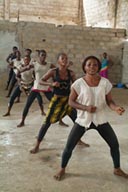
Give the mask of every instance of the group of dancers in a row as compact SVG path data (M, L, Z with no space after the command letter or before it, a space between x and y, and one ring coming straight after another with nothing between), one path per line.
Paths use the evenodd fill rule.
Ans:
M44 121L40 128L35 146L34 148L30 150L30 153L34 154L38 152L41 143L49 128L51 124L58 122L63 120L61 119L67 115L70 117L74 124L68 137L66 146L63 152L62 157L61 167L59 171L54 177L56 180L60 180L65 174L65 170L74 149L77 144L83 145L88 147L89 145L83 142L81 138L87 130L93 129L97 130L97 131L106 142L110 148L110 152L113 162L114 169L113 173L118 176L121 176L128 179L128 174L123 171L120 167L120 156L119 145L117 137L113 129L108 121L106 114L106 107L107 105L115 112L120 115L125 111L123 107L119 106L113 101L111 93L112 85L108 79L101 76L99 73L101 69L101 62L97 57L93 56L87 56L82 63L82 67L84 74L83 76L77 79L75 74L73 70L71 70L69 66L72 63L68 61L68 57L66 53L62 53L58 54L57 61L56 65L52 65L50 70L47 66L46 58L47 54L45 50L38 50L38 58L34 59L31 59L31 50L26 48L24 57L22 60L18 49L16 52L16 58L12 58L11 64L15 74L14 75L18 83L16 87L13 91L10 97L7 114L6 112L4 116L10 115L10 112L16 98L19 100L21 92L25 92L27 96L26 102L23 110L21 122L16 127L21 127L25 125L25 120L28 113L30 107L35 99L37 98L42 114L45 115ZM40 94L42 91L49 101L48 111L45 114L44 110L42 97Z
M25 49L24 58L21 58L21 56L20 52L17 47L13 46L13 52L8 56L6 60L8 63L9 72L8 77L7 84L5 89L9 91L6 97L10 97L8 104L8 109L6 113L2 116L9 116L14 103L19 103L21 94L23 92L28 96L26 104L23 112L22 121L17 127L21 127L25 125L25 119L31 106L35 99L37 99L42 115L45 115L44 108L43 100L41 94L39 93L43 92L47 99L51 100L53 94L53 90L52 87L48 86L41 86L40 84L40 80L43 75L47 72L49 68L55 68L55 64L50 64L50 67L45 60L46 58L46 51L44 50L36 50L37 54L38 52L38 57L35 59L31 58L32 49ZM63 126L69 126L61 120L60 118L59 123L59 124ZM74 64L70 61L68 66Z

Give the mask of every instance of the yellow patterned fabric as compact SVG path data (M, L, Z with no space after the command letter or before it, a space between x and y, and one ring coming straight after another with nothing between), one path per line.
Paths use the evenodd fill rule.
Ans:
M50 123L54 123L58 121L63 117L66 115L70 115L73 109L73 108L68 105L68 98L67 96L61 97L53 96L50 102L46 116L45 123L50 122Z

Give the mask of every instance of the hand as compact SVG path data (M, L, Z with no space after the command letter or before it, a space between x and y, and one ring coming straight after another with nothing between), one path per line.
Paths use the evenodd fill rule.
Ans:
M126 110L122 107L117 106L115 110L119 115L122 115L125 111Z
M59 87L60 85L60 83L56 81L57 82L53 82L52 85L54 87Z
M97 107L95 106L89 105L91 106L87 106L86 105L85 110L90 113L94 113L96 111Z
M26 69L28 69L28 70L34 67L31 65L27 65Z

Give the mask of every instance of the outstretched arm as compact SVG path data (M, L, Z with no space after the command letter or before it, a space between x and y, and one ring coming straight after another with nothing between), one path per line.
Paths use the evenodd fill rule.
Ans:
M123 107L116 105L117 104L113 101L112 96L110 91L106 96L106 101L108 106L113 110L117 112L117 114L122 115L125 110Z

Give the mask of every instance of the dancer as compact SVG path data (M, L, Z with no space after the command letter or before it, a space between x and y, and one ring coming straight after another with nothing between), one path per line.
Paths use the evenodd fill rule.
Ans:
M62 119L59 120L59 125L62 126L68 127L69 125L65 123L64 123ZM50 66L51 69L56 68L56 65L52 64ZM67 66L68 67L69 67L68 63Z
M44 137L47 131L51 124L56 122L63 118L65 115L69 115L69 116L72 120L74 122L76 118L76 110L69 106L68 103L68 99L70 91L70 87L71 83L75 81L75 76L74 72L68 69L67 68L68 59L66 54L64 53L60 53L57 60L59 66L56 68L51 69L43 76L42 80L42 84L44 85L52 86L53 88L53 92L54 94L50 102L46 116L46 117L42 126L41 126L35 147L29 152L33 153L37 153L39 149L40 144ZM54 79L52 83L47 82L48 78L49 80L50 78ZM84 143L80 140L80 144L84 144L82 145L88 146L88 144Z
M118 140L111 126L107 120L107 116L105 114L105 110L107 105L114 111L121 116L125 110L123 107L116 105L112 98L111 93L112 85L108 79L101 77L98 73L101 68L101 64L98 58L94 56L90 56L84 59L82 67L85 75L77 80L72 84L71 91L69 98L69 105L77 109L77 117L74 125L69 135L66 146L63 152L62 158L61 169L54 177L56 180L60 180L65 174L65 170L69 160L71 157L73 150L80 139L88 129L93 129L98 131L101 136L106 142L110 148L110 151L112 158L114 166L114 174L123 177L128 178L128 174L125 173L120 167L120 158L119 145Z
M9 71L7 83L5 90L8 90L8 88L10 84L13 74L13 70L12 65L9 64L13 61L12 60L16 58L16 53L18 50L19 49L15 46L13 46L12 50L12 54L11 52L6 59L6 60L8 64Z
M46 86L40 85L40 81L41 77L45 74L48 69L46 61L45 62L46 56L47 54L45 50L38 50L38 61L33 62L31 65L32 67L33 65L35 77L34 84L28 97L23 111L22 118L21 122L17 125L17 127L21 127L25 125L25 120L31 106L35 99L36 98L38 99L39 97L39 105L43 116L44 115L45 115L43 103L42 96L41 98L40 92L43 92L49 101L50 99L51 101L52 94L53 96L52 89L51 90L49 86Z
M16 98L20 96L21 92L23 91L27 94L30 89L32 86L34 78L33 74L33 70L30 64L30 62L31 58L29 56L25 56L22 64L19 70L18 71L17 77L18 79L18 84L14 90L11 96L8 104L8 108L7 113L6 113L2 116L5 116L3 117L10 116L10 113L13 105Z
M15 65L13 68L14 62L19 62L23 63L24 58L21 58L21 54L20 56L17 51L13 52L15 53L14 57L16 54L16 60L18 61L15 61L15 59L12 59L10 62L10 67L13 71L12 77L11 80L9 87L8 93L6 97L10 97L11 94L14 87L17 82L17 80L15 72ZM27 56L29 56L31 58L31 56L32 50L28 48L26 49L25 49L24 53L24 57ZM18 97L16 102L19 102L19 98ZM33 60L31 59L31 63Z
M69 125L62 121L64 120L60 119L59 121L59 125L67 127L69 127ZM71 61L69 61L67 65L67 68L71 68L69 67L73 66L73 62ZM80 145L80 142L79 143Z
M18 70L22 64L20 51L18 49L15 54L16 54L16 58L11 61L10 65L13 70L13 73L9 88L8 95L5 97L10 97L12 91L14 87L17 82L17 78L16 78L18 71ZM21 102L20 101L20 94L17 98L16 104L17 103Z

